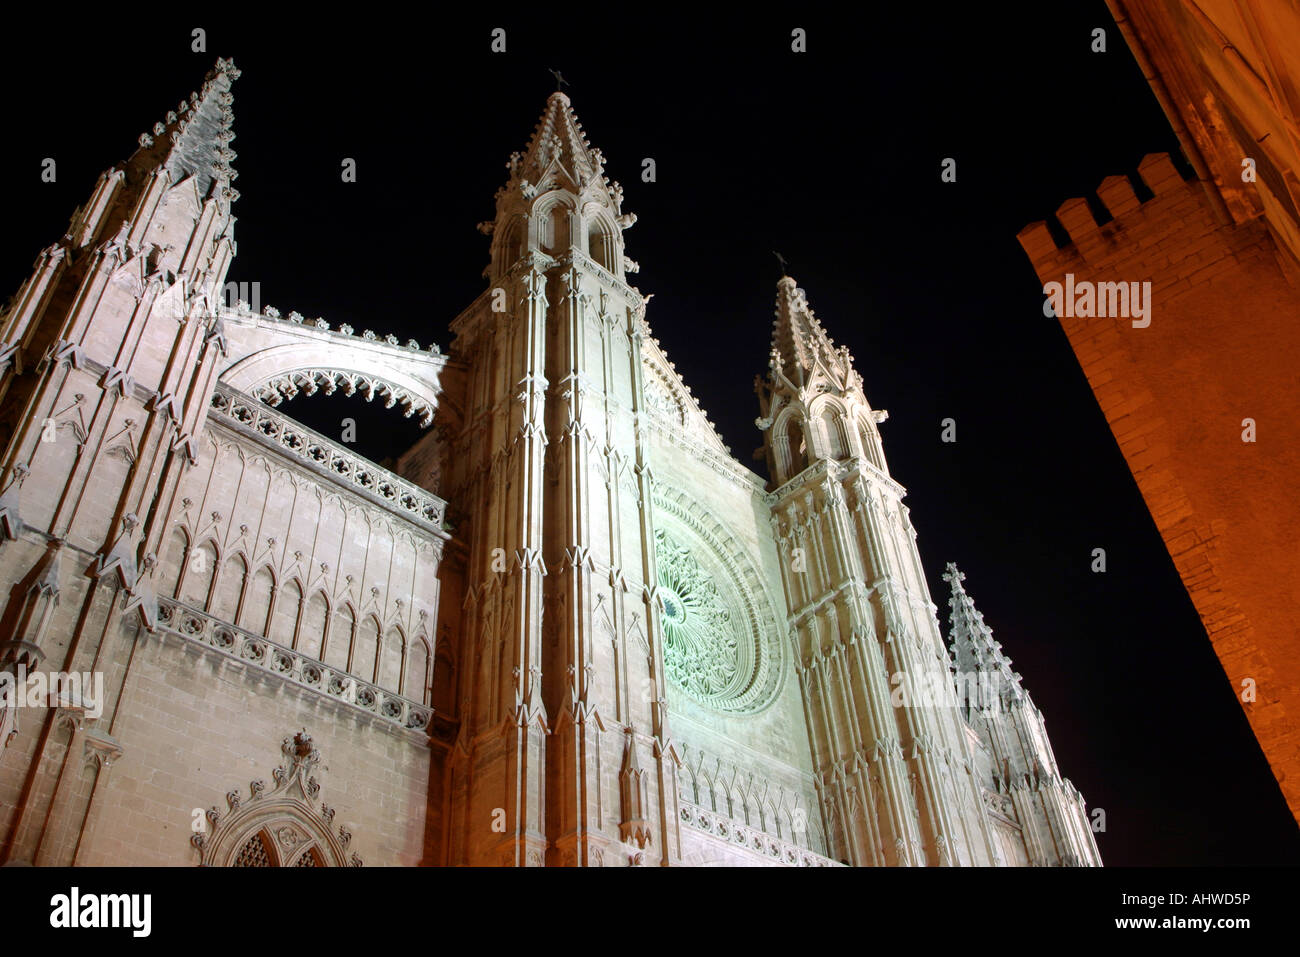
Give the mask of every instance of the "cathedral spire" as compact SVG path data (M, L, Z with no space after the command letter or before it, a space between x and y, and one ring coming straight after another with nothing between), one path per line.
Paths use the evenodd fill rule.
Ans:
M529 253L540 253L554 264L574 250L622 281L626 272L637 272L637 264L624 256L621 232L635 223L636 216L622 211L623 188L604 175L604 155L590 145L566 93L557 90L548 97L546 107L525 149L511 153L507 166L510 178L496 193L496 219L479 223L480 232L493 237L492 262L484 273L496 281Z
M141 166L166 168L172 184L193 175L200 197L206 199L214 183L230 192L225 197L234 200L238 194L228 186L237 176L230 163L237 157L230 144L236 136L232 130L233 118L231 86L240 74L232 59L219 58L213 69L209 71L199 92L193 93L139 138L140 148L130 161Z
M1011 660L1003 653L1001 644L994 640L992 630L984 621L973 600L962 585L965 576L954 563L949 562L942 578L950 584L950 642L958 673L963 676L982 675L989 679L980 688L991 688L998 698L1005 700L1019 699L1023 693L1020 675L1013 670Z
M809 384L818 370L831 379L831 384L839 390L848 391L857 383L850 356L846 347L836 347L817 320L804 292L792 277L783 274L777 285L776 317L774 322L769 366L773 374L779 373L800 390Z
M756 377L755 386L762 412L756 423L766 434L765 447L773 481L779 486L805 470L816 459L846 460L857 456L882 473L886 471L877 425L888 418L887 411L871 409L848 348L834 344L809 306L805 292L790 275L783 275L777 283L776 315L773 326L767 379Z
M603 174L603 157L599 151L592 148L572 108L569 96L558 90L548 97L546 108L522 157L521 169L525 176L532 174L532 183L539 182L553 162L557 162L575 185L582 186L593 176Z

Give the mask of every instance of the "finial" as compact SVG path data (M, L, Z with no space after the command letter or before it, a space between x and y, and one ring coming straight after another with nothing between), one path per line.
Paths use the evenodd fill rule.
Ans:
M785 277L787 273L787 262L784 256L778 252L773 251L773 254L777 259L781 269L782 277Z
M955 563L950 562L946 564L946 570L943 579L951 583L953 587L957 587L958 583L964 581L966 576L959 571Z
M557 86L555 91L562 93L564 87L570 84L564 79L560 71L548 68L548 72L552 74L556 81Z

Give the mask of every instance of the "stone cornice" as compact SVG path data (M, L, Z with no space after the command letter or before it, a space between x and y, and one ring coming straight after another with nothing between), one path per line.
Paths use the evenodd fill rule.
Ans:
M281 681L371 720L374 725L399 734L425 736L433 719L433 709L358 678L268 639L230 624L175 600L159 597L156 632L178 637L268 677Z
M774 866L803 867L839 867L843 865L806 849L710 810L679 800L679 814L681 822L688 827L725 843L732 849L761 857Z
M208 417L209 421L277 454L293 464L382 508L434 538L439 546L450 537L443 527L446 513L446 502L395 474L344 448L286 416L281 415L254 399L226 386L218 386L212 397Z

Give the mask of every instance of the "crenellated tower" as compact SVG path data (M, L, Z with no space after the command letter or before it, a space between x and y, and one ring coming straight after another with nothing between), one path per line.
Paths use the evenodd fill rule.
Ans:
M994 850L971 763L971 745L957 711L925 690L947 687L948 659L922 569L902 487L888 475L877 428L887 413L871 408L847 349L832 344L792 277L779 280L768 377L757 381L767 456L774 486L772 516L789 610L789 631L806 710L813 760L833 855L856 865L948 865L993 863Z
M975 759L990 795L987 799L1005 864L1100 866L1101 861L1081 793L1060 773L1046 732L1044 719L993 634L962 584L966 577L950 562L943 577L950 584L950 637L961 715L978 737Z

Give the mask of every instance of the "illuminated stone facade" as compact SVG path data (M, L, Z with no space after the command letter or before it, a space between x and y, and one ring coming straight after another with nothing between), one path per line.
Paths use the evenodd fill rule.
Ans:
M0 769L0 829L5 863L302 866L434 864L517 865L945 865L1100 864L1081 796L1058 773L1041 719L951 571L954 652L993 683L989 697L948 701L955 659L944 643L899 487L887 474L875 412L846 351L832 346L792 278L779 280L770 370L758 389L772 484L734 460L651 333L622 237L634 220L562 93L552 94L537 130L497 195L486 290L453 321L449 351L220 300L233 243L232 63L221 61L204 86L141 138L139 152L103 177L62 240L47 249L0 321L4 443L0 573L9 587L0 633L6 668L103 674L102 696L62 693L8 713ZM284 400L320 391L376 399L432 428L388 471L285 415Z

